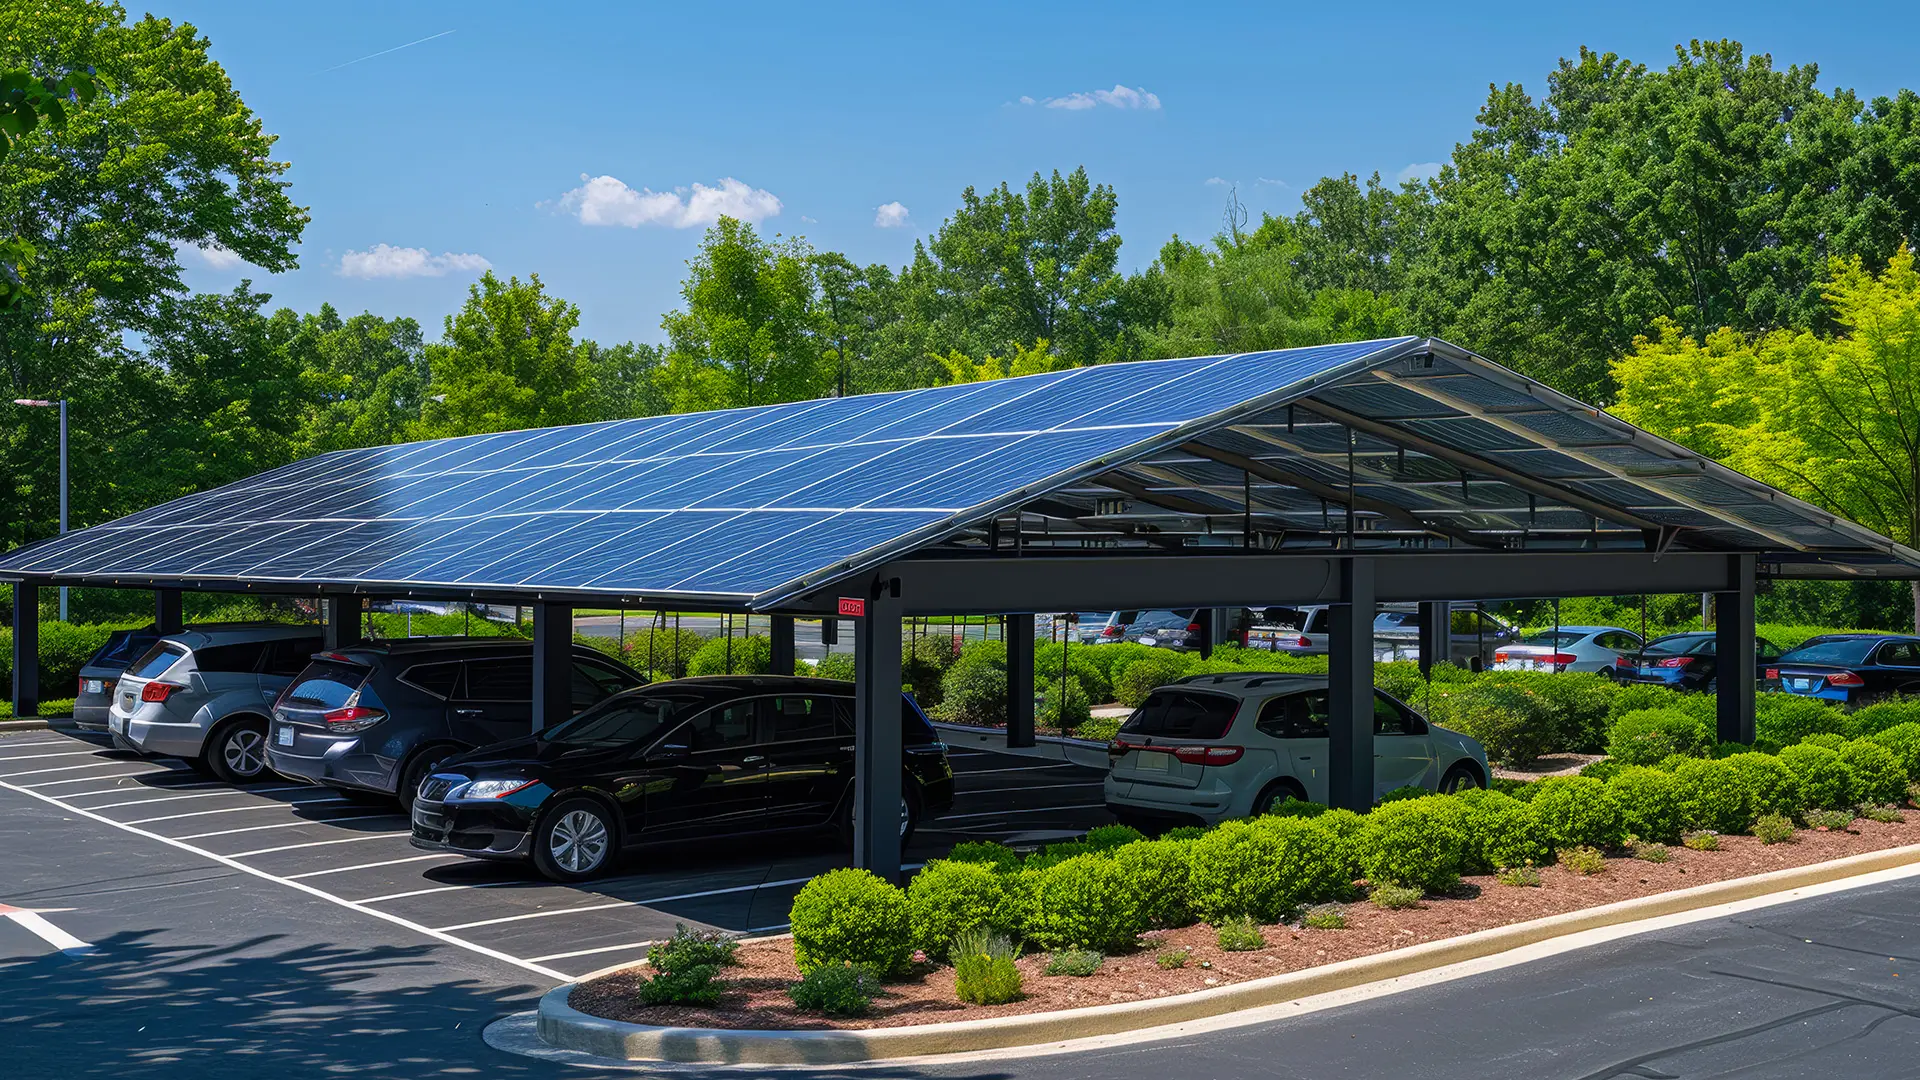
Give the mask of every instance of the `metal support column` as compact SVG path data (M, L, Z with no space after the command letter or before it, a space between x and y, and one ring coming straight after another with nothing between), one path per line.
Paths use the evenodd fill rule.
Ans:
M13 587L12 641L13 645L11 698L14 716L18 719L39 716L39 659L38 655L39 621L39 586L28 583L16 583Z
M1006 615L1007 693L1007 747L1012 748L1028 748L1036 745L1035 730L1034 614Z
M770 673L777 675L794 675L796 670L795 618L791 616L773 615L770 619Z
M179 632L184 626L181 589L155 589L155 630L163 635Z
M331 651L352 646L365 640L362 603L358 596L337 597L331 596L323 598L323 642L325 649Z
M566 720L572 716L571 699L573 610L569 604L536 603L533 608L532 730L538 731Z
M1451 656L1451 641L1450 602L1422 602L1419 608L1419 668L1423 678L1430 678L1432 667L1438 663L1450 662Z
M839 644L839 619L832 617L823 617L820 621L820 638L822 646L830 651L831 647Z
M1342 564L1340 600L1331 610L1328 788L1332 806L1365 812L1374 802L1374 763L1373 626L1375 615L1374 561L1366 558L1350 558Z
M902 726L901 605L895 591L898 579L881 579L876 595L867 599L865 616L854 619L856 678L856 732L854 802L854 864L894 883L900 877L903 749Z
M1752 555L1732 555L1730 572L1737 589L1715 594L1717 734L1720 741L1751 744L1755 737L1755 694L1757 677L1755 595L1755 561Z

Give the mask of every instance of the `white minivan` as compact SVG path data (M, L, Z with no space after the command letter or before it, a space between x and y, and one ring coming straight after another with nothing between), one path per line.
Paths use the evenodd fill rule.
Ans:
M1105 804L1120 822L1132 824L1208 824L1265 812L1276 799L1288 797L1322 803L1328 800L1329 693L1327 676L1242 672L1194 676L1154 690L1123 724L1109 747L1110 770L1105 783ZM1397 788L1415 786L1445 793L1486 785L1489 772L1483 747L1471 738L1431 724L1403 702L1375 690L1374 799Z

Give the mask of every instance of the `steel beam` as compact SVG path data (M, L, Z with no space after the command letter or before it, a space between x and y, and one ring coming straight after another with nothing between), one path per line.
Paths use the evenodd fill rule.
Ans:
M324 628L323 633L324 648L331 651L352 646L364 640L363 610L361 598L356 596L326 596L322 600Z
M867 602L865 617L855 618L856 696L855 779L853 797L854 864L890 882L899 881L902 849L899 833L904 762L902 730L901 601L884 577Z
M978 614L1096 610L1116 607L1226 607L1339 602L1342 566L1355 555L1236 551L1218 554L1082 556L1045 554L1030 550L1021 558L990 556L910 559L888 564L884 572L903 581L903 614ZM1725 553L1579 552L1472 552L1439 550L1360 555L1374 564L1376 598L1382 602L1442 601L1462 597L1491 600L1565 596L1724 591L1734 586Z
M538 731L571 718L573 608L569 605L537 602L533 607L532 730Z
M1374 755L1373 626L1376 608L1374 559L1358 558L1347 561L1342 567L1339 601L1331 607L1328 781L1330 805L1364 812L1372 807L1374 798Z
M770 617L770 672L777 675L794 675L796 668L795 627L795 617L790 615L775 615Z
M1757 672L1754 558L1750 556L1727 556L1735 587L1715 594L1716 616L1716 724L1719 741L1751 744L1755 737L1755 699Z
M176 588L162 588L154 590L155 608L155 630L162 634L170 634L178 632L184 627L182 598L182 591Z
M38 717L40 692L39 681L40 669L38 652L39 636L39 585L22 582L13 585L12 648L12 678L11 695L13 714L16 718Z
M1028 748L1036 745L1035 724L1034 614L1028 613L1006 616L1005 639L1007 658L1007 747L1012 748Z

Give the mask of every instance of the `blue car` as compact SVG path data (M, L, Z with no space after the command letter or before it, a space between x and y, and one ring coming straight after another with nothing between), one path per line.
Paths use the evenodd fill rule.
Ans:
M1920 637L1905 635L1875 635L1825 640L1802 646L1784 655L1764 672L1769 683L1776 683L1783 692L1824 699L1848 706L1857 706L1897 694L1920 694Z
M1717 635L1711 630L1677 633L1654 639L1635 655L1618 657L1614 669L1616 679L1624 683L1642 683L1666 686L1677 690L1715 692L1717 688ZM1756 637L1756 661L1762 665L1773 663L1778 651L1770 642Z

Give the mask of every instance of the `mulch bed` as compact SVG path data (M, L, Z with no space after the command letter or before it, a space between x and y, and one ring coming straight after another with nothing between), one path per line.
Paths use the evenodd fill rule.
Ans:
M742 964L724 975L728 990L715 1008L639 1006L633 988L646 969L627 969L582 984L571 993L569 1005L590 1015L648 1025L757 1029L877 1028L985 1018L1158 998L1312 967L1592 906L1920 842L1920 811L1906 811L1901 824L1859 820L1846 832L1800 830L1793 842L1766 846L1750 836L1722 836L1719 851L1701 852L1674 845L1667 863L1652 863L1621 855L1609 856L1603 873L1585 877L1557 866L1542 868L1539 887L1501 885L1491 876L1469 876L1454 893L1407 910L1384 910L1364 901L1344 905L1348 928L1316 931L1283 924L1261 928L1269 944L1259 951L1227 953L1218 948L1215 929L1203 925L1149 934L1150 948L1108 960L1094 976L1045 976L1045 954L1021 958L1026 997L1001 1006L972 1006L956 1000L952 969L919 964L911 976L890 984L867 1018L831 1019L795 1009L785 991L798 977L788 939L747 942L737 953ZM1156 964L1156 949L1189 948L1188 966L1167 971Z

